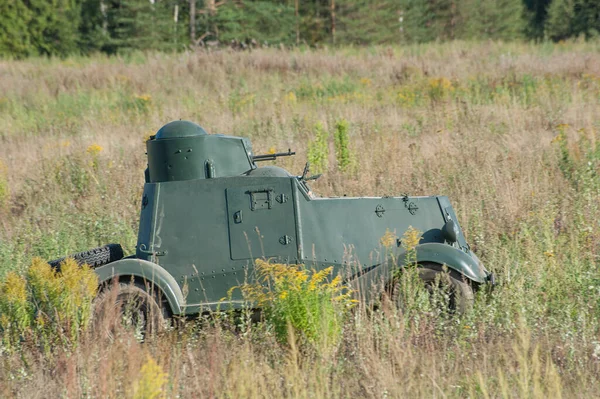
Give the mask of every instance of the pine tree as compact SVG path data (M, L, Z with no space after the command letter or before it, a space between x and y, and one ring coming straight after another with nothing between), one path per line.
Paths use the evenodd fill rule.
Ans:
M295 19L293 6L270 1L248 1L241 3L228 3L218 8L213 20L219 32L218 39L222 42L228 43L232 41L246 42L253 40L259 43L276 44L283 43L292 45L295 41Z
M31 14L25 4L20 0L8 1L0 2L0 14L3 18L0 18L0 57L5 57L7 56L20 58L28 55L35 51L32 47L28 30L28 25L31 18Z
M389 0L380 0L376 2L365 0L337 0L338 14L338 30L337 34L339 43L367 44L388 43L397 43L401 41L403 36L402 13L402 9L397 1Z
M175 22L175 5L178 9L187 1L181 0L155 0L151 1L145 0L123 0L117 1L113 0L107 11L107 27L109 38L106 47L109 52L137 50L157 50L168 51L183 47L183 43L189 43L187 36L187 27L179 16Z
M79 52L78 46L81 9L81 4L79 0L26 0L25 2L31 14L31 18L28 24L28 29L31 42L37 53L44 55L53 55L66 56L66 55Z
M430 13L430 18L428 22L429 32L429 36L435 39L442 40L451 40L457 37L457 29L459 29L459 0L428 0L428 9Z
M399 26L401 40L405 42L423 43L438 40L450 40L456 37L458 18L458 0L401 0L393 3L398 4L398 10L396 14Z
M524 0L525 10L525 16L527 21L525 29L525 33L528 38L541 39L544 37L544 25L545 25L548 12L548 7L551 1L552 0Z
M459 37L465 39L490 39L513 40L524 37L525 25L524 5L521 0L464 0L460 2L460 12L461 25Z
M88 54L92 52L104 50L109 38L109 33L107 29L107 0L83 0L81 6L81 22L79 30L79 44L81 52Z
M579 35L583 34L587 38L597 38L600 34L600 3L596 0L576 0L574 5L575 13L573 23L573 35Z
M561 40L567 38L573 34L573 24L575 17L575 0L552 0L548 9L548 15L545 27L545 32L547 37L553 40Z

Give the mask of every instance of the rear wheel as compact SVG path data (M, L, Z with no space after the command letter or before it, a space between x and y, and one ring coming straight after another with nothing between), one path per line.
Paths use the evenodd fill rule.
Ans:
M423 282L430 295L430 299L436 303L444 303L449 311L459 314L463 314L472 309L474 301L474 293L470 281L459 273L453 270L436 263L425 263L418 265L417 271L419 279ZM401 292L401 283L396 281L392 289L392 298L397 307L402 308Z
M135 283L128 284L120 282L102 290L95 301L94 312L94 321L96 330L102 334L110 337L114 335L119 328L132 331L138 339L143 340L149 336L164 329L165 323L166 309L162 305L158 293L154 292L141 284Z

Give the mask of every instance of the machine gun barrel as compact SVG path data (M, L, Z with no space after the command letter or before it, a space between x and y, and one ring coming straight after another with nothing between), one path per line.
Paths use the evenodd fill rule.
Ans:
M274 160L278 157L289 156L295 155L296 153L291 151L291 149L288 149L288 152L278 153L259 155L254 155L253 157L253 162L262 161Z

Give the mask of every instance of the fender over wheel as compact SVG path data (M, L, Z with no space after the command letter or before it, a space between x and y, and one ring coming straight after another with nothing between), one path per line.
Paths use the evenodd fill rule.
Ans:
M465 277L456 271L448 268L436 263L427 262L418 265L417 272L420 279L429 293L432 300L439 294L447 298L447 302L448 310L453 313L462 314L468 313L472 309L474 302L474 292L470 281ZM402 308L401 297L401 283L396 280L391 288L391 297L394 303L397 307Z

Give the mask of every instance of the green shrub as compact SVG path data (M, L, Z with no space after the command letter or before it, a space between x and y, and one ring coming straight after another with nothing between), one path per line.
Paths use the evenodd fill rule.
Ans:
M357 302L351 298L352 292L342 284L341 276L330 279L334 267L329 267L320 271L308 270L302 265L291 265L272 263L257 259L256 264L260 283L242 285L241 289L246 299L255 303L264 311L267 323L272 327L277 339L281 342L287 342L290 338L289 333L291 328L293 333L298 335L305 342L323 349L337 345L341 339L342 327L349 310Z
M308 144L308 160L312 168L315 173L322 173L327 171L328 165L329 148L328 145L329 134L327 130L325 130L322 124L318 123L315 127L315 139Z
M355 157L350 148L350 141L348 132L349 126L348 122L345 120L339 120L336 124L334 135L334 139L337 163L338 163L338 168L343 172L351 172L355 164Z

